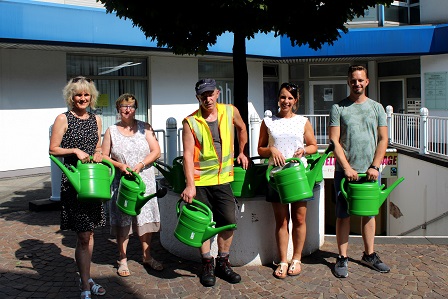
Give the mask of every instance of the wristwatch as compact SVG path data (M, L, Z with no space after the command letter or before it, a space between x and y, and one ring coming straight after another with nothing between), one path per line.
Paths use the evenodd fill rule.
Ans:
M370 170L370 168L373 169L377 170L379 173L380 168L379 170L379 167L372 165L370 165L369 168Z

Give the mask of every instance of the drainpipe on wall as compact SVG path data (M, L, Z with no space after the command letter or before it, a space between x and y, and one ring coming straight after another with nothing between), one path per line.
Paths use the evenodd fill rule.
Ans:
M378 26L380 27L384 27L384 5L378 5Z

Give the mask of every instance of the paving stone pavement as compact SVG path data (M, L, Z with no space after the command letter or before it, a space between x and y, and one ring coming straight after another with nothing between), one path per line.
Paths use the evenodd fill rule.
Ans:
M334 237L328 236L322 248L311 255L303 258L303 270L301 275L280 280L273 277L272 265L239 267L233 267L242 277L242 283L232 285L219 279L214 287L208 288L202 286L198 280L199 264L173 256L162 247L157 234L153 238L152 249L154 257L163 262L165 269L160 273L142 266L139 242L136 237L131 237L128 253L131 276L123 278L116 275L116 244L109 234L109 227L95 230L95 242L91 272L93 278L107 289L106 295L95 298L320 298L448 298L448 247L445 237L432 242L421 240L408 241L388 239L384 242L377 242L376 249L383 261L391 267L391 272L387 274L378 273L360 264L362 245L358 238L353 237L350 244L349 278L338 279L332 273L337 251ZM49 198L51 194L50 174L43 174L25 177L0 179L0 298L79 298L79 279L74 259L75 237L73 232L59 230L59 210L31 211L28 204L34 200Z

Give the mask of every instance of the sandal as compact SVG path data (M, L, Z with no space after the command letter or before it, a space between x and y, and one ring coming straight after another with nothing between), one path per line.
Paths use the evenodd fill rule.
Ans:
M282 279L286 278L287 274L288 263L284 262L281 262L277 264L274 263L274 265L277 265L277 267L273 274L276 278Z
M91 286L91 291L94 295L101 296L106 294L106 290L99 284L95 283L92 278L88 278L90 279L88 281Z
M296 259L293 259L288 269L288 273L287 274L291 276L295 276L300 274L301 272L301 261Z
M127 264L127 260L126 258L123 262L117 261L118 266L117 273L118 275L122 277L126 277L130 276L130 271Z
M91 299L91 292L89 291L82 291L80 297L82 299Z
M106 290L99 284L95 283L93 279L91 278L89 278L88 282L91 288L91 290L89 291L84 291L81 293L81 298L83 298L82 296L88 296L84 298L92 298L91 297L91 293L95 294L93 295L101 296L106 294ZM80 288L82 291L82 283L81 279L79 280L80 284ZM84 292L88 292L88 294L86 293Z
M154 259L155 258L150 257L149 259L145 260L143 260L143 264L148 266L152 268L154 270L158 271L162 271L163 269L163 265L159 262Z

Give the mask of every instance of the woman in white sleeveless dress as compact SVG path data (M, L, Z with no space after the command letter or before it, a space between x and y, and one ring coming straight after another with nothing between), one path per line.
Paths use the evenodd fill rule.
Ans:
M260 130L258 149L259 155L263 157L269 157L269 165L284 166L286 159L296 157L306 161L305 155L316 153L318 148L317 143L311 123L306 117L294 114L298 106L299 94L297 85L289 83L283 83L278 93L278 103L279 109L278 113L271 118L267 117L263 120ZM266 197L267 201L272 203L275 219L275 235L277 243L278 257L280 260L274 273L274 277L282 279L288 275L293 276L301 274L301 258L306 236L306 220L307 202L313 198L306 199L288 204L281 204L278 192L268 185L269 191ZM289 238L291 234L293 250L291 262L288 264L287 257ZM291 233L289 231L289 221L292 221L292 229Z
M157 198L152 198L143 206L139 215L131 216L120 211L116 204L120 179L123 174L129 174L127 167L139 174L146 186L145 196L156 193L156 184L154 170L152 163L160 157L160 148L154 132L150 124L135 119L135 111L138 106L137 100L133 94L123 94L116 100L116 108L122 120L107 129L104 136L102 146L103 155L110 158L112 162L117 169L116 176L112 185L112 198L109 202L111 233L116 236L119 254L117 274L124 277L131 275L127 263L127 257L126 253L130 235L134 233L138 234L142 247L142 257L143 263L158 271L163 270L163 266L150 255L152 233L160 231L160 216Z

